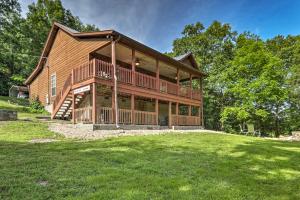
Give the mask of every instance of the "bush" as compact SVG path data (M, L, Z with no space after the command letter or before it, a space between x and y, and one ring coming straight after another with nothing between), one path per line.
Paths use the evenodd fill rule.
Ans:
M9 103L16 105L24 106L28 107L26 106L30 106L30 104L29 99L25 99L13 97L10 97L8 101L9 101Z
M34 113L44 113L47 111L44 108L44 107L41 103L38 98L34 98L36 99L30 101L30 104L28 108L29 112Z

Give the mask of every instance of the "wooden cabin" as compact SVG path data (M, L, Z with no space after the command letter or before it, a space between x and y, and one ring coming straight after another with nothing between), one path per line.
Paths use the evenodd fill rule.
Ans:
M175 58L170 57L140 43L114 30L106 30L95 32L78 32L58 23L54 23L49 34L37 66L25 82L29 87L30 99L38 98L45 107L51 114L52 119L60 119L71 120L75 123L126 125L169 126L194 126L198 127L203 126L203 103L202 80L206 75L199 70L193 55L189 53Z

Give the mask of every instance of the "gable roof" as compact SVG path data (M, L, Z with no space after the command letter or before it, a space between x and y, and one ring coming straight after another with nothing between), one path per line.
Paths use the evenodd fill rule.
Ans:
M43 66L45 63L48 55L50 51L56 35L59 29L63 30L65 32L71 36L79 39L90 38L106 38L109 40L110 36L114 37L118 37L118 40L123 43L138 50L149 54L161 60L174 65L179 66L190 72L192 72L201 76L208 76L202 72L198 69L197 64L195 60L191 54L187 56L192 56L193 61L196 67L192 67L182 62L182 60L177 60L159 52L143 44L124 35L112 29L93 32L79 32L54 21L51 29L49 33L40 58L38 63L36 67L30 75L25 82L26 85L30 84L43 68Z
M173 58L178 61L183 62L187 60L191 62L192 66L197 69L198 69L198 65L195 59L195 58L191 52L186 53L175 57Z

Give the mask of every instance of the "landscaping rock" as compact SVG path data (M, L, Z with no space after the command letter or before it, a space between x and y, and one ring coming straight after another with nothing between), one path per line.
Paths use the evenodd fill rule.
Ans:
M10 121L17 120L17 111L7 110L0 109L0 121Z

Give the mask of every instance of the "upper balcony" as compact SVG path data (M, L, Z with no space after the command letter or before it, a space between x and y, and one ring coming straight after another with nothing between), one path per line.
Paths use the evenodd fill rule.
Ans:
M175 83L165 79L159 78L156 76L151 75L126 68L126 66L117 65L116 72L117 80L119 84L124 84L133 86L162 93L183 97L196 100L201 100L202 93L200 89L196 89L192 87L192 80L191 78L182 82L178 81ZM77 68L73 69L73 85L81 83L88 80L92 78L96 78L108 81L112 83L114 71L113 65L108 62L94 58L89 62L84 64Z
M113 49L111 44L110 44L94 51L89 54L90 61L73 70L74 78L73 83L76 84L93 77L99 79L108 84L113 84L113 76L114 68L112 63L115 59L117 81L120 86L132 86L141 92L141 89L151 92L156 95L164 94L164 96L171 95L174 97L179 96L181 100L182 98L197 101L202 101L201 75L198 70L190 66L189 68L185 69L180 65L172 63L154 55L150 55L140 50L129 47L118 42ZM183 63L186 65L190 65L190 63Z

